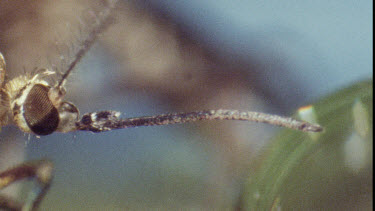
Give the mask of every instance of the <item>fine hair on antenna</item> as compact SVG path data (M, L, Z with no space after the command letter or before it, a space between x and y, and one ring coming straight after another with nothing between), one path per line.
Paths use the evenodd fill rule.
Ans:
M96 18L93 29L92 30L81 44L77 52L73 58L74 58L68 65L67 69L66 69L57 85L57 87L62 87L64 83L70 74L71 72L89 50L95 42L98 36L110 25L111 21L111 13L113 9L114 9L117 2L117 0L112 0L108 2L108 5L101 13L94 17L95 18Z

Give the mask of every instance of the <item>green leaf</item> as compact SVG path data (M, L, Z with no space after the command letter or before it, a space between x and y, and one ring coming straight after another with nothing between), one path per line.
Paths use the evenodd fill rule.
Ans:
M284 130L275 137L263 155L262 163L249 178L246 184L242 200L242 210L322 210L347 208L351 202L360 200L359 198L367 194L372 195L372 143L373 133L372 128L373 102L372 91L372 80L362 82L337 92L322 99L313 105L313 110L309 112L300 112L302 118L314 119L324 127L324 132L318 134L306 133L288 130Z

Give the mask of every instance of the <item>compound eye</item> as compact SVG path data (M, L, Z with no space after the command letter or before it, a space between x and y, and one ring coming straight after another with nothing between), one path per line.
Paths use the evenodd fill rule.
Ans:
M50 88L47 86L41 84L37 84L32 87L24 103L23 108L24 110L23 115L25 119L27 124L31 131L38 135L47 135L53 133L57 128L59 124L59 116L58 111L53 104L49 98L48 93Z
M57 131L62 132L68 132L75 131L76 129L76 122L78 121L79 115L79 111L74 104L73 104L69 102L62 102L58 110L60 120L59 125L57 129Z

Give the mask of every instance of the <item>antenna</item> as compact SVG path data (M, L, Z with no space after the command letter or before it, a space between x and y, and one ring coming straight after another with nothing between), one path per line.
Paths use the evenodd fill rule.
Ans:
M59 82L56 87L57 89L61 89L61 88L73 69L75 68L76 64L80 62L80 61L92 46L96 40L99 34L104 31L106 27L110 25L110 16L112 11L115 7L117 0L111 0L109 1L108 2L108 6L101 12L97 15L93 29L82 43L80 46L78 51L74 57L74 58L70 63L66 71L62 76L61 80Z

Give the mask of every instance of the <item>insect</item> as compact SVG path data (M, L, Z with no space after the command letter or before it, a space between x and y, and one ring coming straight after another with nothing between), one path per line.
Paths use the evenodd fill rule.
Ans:
M24 132L42 136L57 132L66 133L76 131L90 131L95 133L140 126L164 125L189 122L201 120L237 120L261 122L303 131L318 132L322 130L321 126L285 117L255 112L218 109L220 110L206 110L194 112L164 114L160 115L122 119L119 112L110 110L86 113L80 116L78 108L72 103L64 100L66 92L65 84L74 69L93 44L98 36L107 26L110 18L111 10L116 6L114 2L98 19L97 25L82 44L80 48L75 55L73 60L68 66L66 70L62 70L63 74L54 84L50 82L49 78L54 77L57 73L47 69L39 69L30 74L24 74L8 81L5 80L6 68L5 57L0 52L0 84L1 88L0 97L0 126L14 125ZM0 197L0 207L19 209L36 209L49 188L51 183L52 177L53 166L51 162L43 160L39 161L26 163L16 167L0 173L0 189L22 179L29 178L35 178L38 182L39 186L38 191L32 193L28 200L22 206L11 199Z
M69 74L73 70L75 63L73 63L57 84L52 86L46 81L42 79L55 73L48 70L42 69L37 73L33 75L22 75L2 85L4 87L1 92L2 96L1 107L1 125L16 124L23 132L39 135L48 135L54 132L63 132L63 133L81 130L82 131L101 132L132 127L174 124L202 120L239 120L261 122L276 125L307 132L318 132L323 129L318 125L297 120L290 118L256 112L218 109L220 110L206 110L195 112L165 114L153 116L122 119L119 118L121 112L113 111L103 111L88 113L79 118L79 111L73 103L69 102L63 101L66 92L63 86ZM5 62L4 58L0 53L0 66L3 76L5 71ZM96 39L92 39L90 43L94 41ZM89 49L83 49L85 52Z

